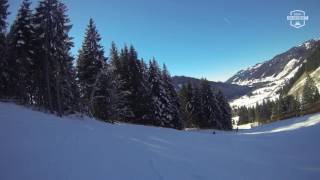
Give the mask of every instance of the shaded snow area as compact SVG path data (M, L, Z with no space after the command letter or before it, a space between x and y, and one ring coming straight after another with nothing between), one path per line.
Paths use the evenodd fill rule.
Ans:
M16 105L5 103L0 103L0 180L84 180L93 179L98 180L102 179L123 180L190 180L235 179L245 180L250 179L257 180L264 179L268 180L301 179L318 179L320 175L320 143L319 139L320 133L320 114L287 120L247 130L242 130L238 133L217 131L215 135L210 132L179 131L168 129L124 124L120 125L111 125L87 118L71 117L60 118L47 114L33 111Z
M300 61L296 59L292 59L292 60L288 62L284 68L279 74L270 76L269 77L265 77L261 79L255 79L238 82L235 84L244 85L250 85L258 83L266 83L262 87L258 88L255 90L249 95L245 95L237 99L231 101L230 104L233 107L239 107L243 106L250 107L254 107L257 103L261 104L264 100L268 100L273 101L279 98L279 94L277 94L278 90L279 90L296 74L301 66L296 66Z

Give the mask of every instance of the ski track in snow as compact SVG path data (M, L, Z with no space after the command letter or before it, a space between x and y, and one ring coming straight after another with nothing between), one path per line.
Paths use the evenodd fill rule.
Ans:
M320 135L320 113L281 121L247 130L239 130L239 133L218 131L212 136L212 130L194 131L179 131L171 129L125 124L108 124L88 118L67 117L61 118L49 114L38 112L19 106L8 103L0 103L0 180L19 180L24 179L29 180L85 180L90 179L139 180L143 179L150 180L175 180L179 179L188 180L236 179L240 180L255 179L253 180L316 179L320 178L320 143L318 139Z

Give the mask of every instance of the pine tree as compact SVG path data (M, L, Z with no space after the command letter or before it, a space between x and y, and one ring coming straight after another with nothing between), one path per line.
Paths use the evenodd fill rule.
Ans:
M35 101L31 98L35 96L33 96L33 91L34 87L33 84L35 80L33 78L33 68L34 64L33 57L34 54L33 47L34 32L32 24L32 12L30 9L30 4L31 4L29 0L24 0L19 10L17 17L12 26L7 38L8 46L8 51L7 56L9 67L10 80L7 86L14 95L22 101L22 103L27 103L31 104Z
M39 97L36 98L37 104L43 106L53 112L57 112L60 116L75 110L74 104L76 100L76 94L75 89L76 89L74 77L75 71L73 68L73 58L70 53L71 48L73 44L68 34L71 28L70 21L66 14L67 8L63 3L58 0L44 0L40 1L35 13L34 20L35 40L34 45L36 50L34 59L36 64L37 64L35 77L37 80L37 87L35 88Z
M280 115L279 102L277 99L274 103L273 107L272 108L272 114L271 119L274 120L278 120L278 119Z
M153 113L154 125L156 125L165 126L167 122L164 121L166 121L165 117L166 115L166 108L165 108L168 103L168 99L166 97L166 93L163 84L161 76L161 72L159 66L155 60L156 59L154 59L150 61L149 66L149 78L148 82L149 82L151 88L152 102L152 109Z
M251 123L251 121L249 119L249 113L247 107L243 106L239 108L239 114L238 112L239 120L238 125L247 124L247 123ZM254 108L252 108L252 110L254 113L255 114L256 109Z
M7 21L7 16L9 15L8 10L9 5L7 0L0 0L0 98L4 97L8 95L7 84L9 80L8 79L9 75L7 71L8 67L6 56L5 51L6 53L6 32L7 24L6 19Z
M307 109L309 107L314 103L318 101L320 98L319 92L317 87L316 87L315 83L308 73L307 76L306 81L303 88L302 101L302 107L303 109Z
M222 128L226 130L231 130L232 128L232 119L231 108L229 104L221 91L219 90L217 94L216 98L218 102L219 108L221 111L222 118L222 122L221 122L223 127Z
M300 112L300 104L298 100L293 96L292 95L288 95L286 98L286 102L287 100L289 114L293 114L294 116L298 116Z
M116 112L118 115L117 119L120 121L131 122L135 119L135 117L130 101L130 97L132 93L132 89L130 86L129 66L129 51L127 46L125 46L121 51L119 56L118 58L120 59L113 59L113 57L116 57L116 53L112 52L112 49L111 52L111 64L113 67L113 75L115 83L113 83L116 89L117 97L116 106Z
M134 114L135 118L133 122L141 124L141 123L145 124L149 124L152 123L152 118L151 120L152 112L150 109L151 103L152 103L152 99L150 91L150 89L147 77L145 77L145 73L146 71L144 63L138 59L138 55L134 47L130 45L128 56L128 68L127 66L128 71L128 75L129 79L127 79L127 83L130 90L131 90L131 94L129 96L129 102L132 110Z
M186 128L190 128L195 126L195 124L193 121L192 110L193 92L193 88L191 83L186 84L188 85L183 84L178 96L179 98L180 107L180 111L181 117L183 121L183 126Z
M200 92L201 94L202 120L201 127L210 128L216 128L220 129L222 128L221 119L222 119L221 114L222 114L217 101L212 91L208 81L204 79L201 82Z
M86 30L84 41L78 55L77 64L77 77L78 77L81 96L87 104L89 104L90 98L91 93L92 93L97 76L101 70L103 66L105 60L103 48L100 44L101 38L99 34L96 29L93 19L90 19L89 24Z
M162 78L163 84L166 94L168 101L168 103L166 107L167 113L167 114L165 117L165 126L177 129L181 129L182 127L182 123L180 118L179 109L179 103L178 96L174 88L174 87L171 76L170 75L165 64L163 65L162 74Z
M249 108L248 109L248 120L247 118L248 122L248 123L252 123L256 120L255 113L255 108L251 108L253 107Z
M101 38L98 32L94 23L93 19L90 19L85 35L85 38L77 60L77 75L79 83L81 97L85 105L89 108L88 113L99 119L106 120L111 117L112 108L111 101L111 97L113 93L112 86L112 77L111 73L108 69L108 66L106 62L106 58L104 56L104 52L103 48L100 43Z
M193 127L199 127L203 126L200 124L203 123L202 109L201 94L200 90L198 86L194 85L191 90L192 92L192 96L190 104L191 106L191 120Z
M122 54L120 58L118 50L115 43L113 41L112 44L110 51L110 70L112 81L112 89L113 91L112 96L112 100L111 100L113 108L112 107L113 112L111 113L112 117L111 118L116 121L128 121L128 120L133 118L134 116L130 106L129 105L128 99L127 97L129 93L125 86L125 81L124 76L123 74L127 71L124 71L124 64L122 60L124 59L123 54Z

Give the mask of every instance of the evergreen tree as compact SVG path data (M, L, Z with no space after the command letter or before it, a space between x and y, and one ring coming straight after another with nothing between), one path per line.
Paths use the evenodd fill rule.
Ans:
M87 27L84 40L82 47L79 51L77 62L77 77L78 77L81 96L88 105L89 103L91 94L94 88L94 84L96 80L98 75L102 68L105 61L104 53L103 48L100 43L101 39L99 34L96 29L93 19L90 19L89 24Z
M249 108L248 108L247 112L248 110L248 123L252 123L256 120L255 113L255 108L251 108L253 107Z
M161 76L161 72L159 67L155 59L154 59L150 61L149 66L149 78L148 82L149 82L151 88L152 102L153 117L154 121L154 125L156 125L165 126L167 122L166 121L166 105L169 103L166 94Z
M8 67L6 56L5 54L6 50L6 32L7 24L6 19L7 21L7 16L9 15L8 10L9 5L7 0L0 0L0 98L7 96L8 94L7 84L9 80L8 79L9 75L7 71Z
M201 110L202 116L201 114L202 120L201 124L200 122L200 127L211 128L216 128L221 129L222 127L221 121L222 121L221 113L221 109L219 108L218 103L212 91L208 81L204 79L204 80L201 81L200 94L201 92L201 104L202 112Z
M298 116L300 112L300 103L296 98L291 95L288 95L286 98L287 103L288 105L288 109L289 113L295 115L293 116Z
M24 0L18 12L17 17L12 26L7 39L8 45L8 51L7 56L9 68L7 69L10 75L10 80L7 85L10 90L17 98L21 99L22 103L27 103L32 104L34 100L32 99L33 95L33 84L35 80L33 78L33 69L34 65L33 56L34 55L33 46L34 33L32 23L32 12L30 9L30 4L31 4L29 0Z
M114 42L111 49L111 63L113 74L114 80L117 82L113 84L117 90L117 112L121 114L120 120L134 123L145 124L154 124L152 117L152 111L150 108L152 104L151 94L149 85L148 81L147 72L146 66L144 62L138 59L138 55L134 47L130 45L130 49L126 46L122 49L119 57Z
M149 84L148 81L147 77L145 77L145 73L146 71L144 63L138 59L138 55L134 47L130 45L128 56L127 71L128 75L127 84L131 92L128 98L130 106L134 114L135 120L134 118L133 122L143 124L148 124L152 123L152 112L150 108L152 101Z
M167 115L163 118L167 119L164 121L165 126L177 129L181 129L182 127L182 123L180 118L179 109L179 103L178 96L174 88L174 87L171 76L170 75L167 69L166 65L163 65L162 76L163 85L168 99L168 103L166 107L167 113Z
M100 119L105 120L111 117L112 107L111 103L112 89L112 76L109 70L104 56L104 52L103 48L100 43L101 38L98 32L94 23L93 19L90 19L85 35L85 38L81 49L79 52L79 56L77 62L77 75L79 83L81 97L83 101L83 103L87 105L89 109L88 113Z
M130 82L131 78L129 74L129 51L127 46L125 46L121 51L120 53L119 60L113 59L115 60L111 60L111 65L115 64L113 73L114 72L115 81L116 81L115 86L117 93L117 113L119 114L118 119L118 120L128 122L132 122L135 118L135 116L131 105L130 98L130 97L132 93L132 87L130 87Z
M128 121L128 120L133 118L135 116L134 115L129 105L128 98L127 98L130 92L125 88L126 81L124 77L124 73L126 72L124 69L124 64L123 59L124 61L123 52L120 58L119 53L115 43L113 41L112 44L110 51L110 69L112 81L112 91L113 89L112 98L112 103L113 109L112 107L113 112L111 113L112 115L111 119L118 121Z
M317 87L316 87L315 83L308 73L307 75L306 81L303 88L302 101L302 108L305 109L309 107L314 103L318 101L320 98L319 92Z
M112 76L109 71L106 63L104 63L102 68L96 78L93 89L90 96L91 102L92 103L91 108L93 116L99 119L101 119L105 121L111 121L111 119L113 115L114 109L113 111L114 106L112 105L113 101L113 97L114 93L112 85Z
M279 103L278 99L277 101L275 101L273 106L272 109L272 114L271 119L273 120L277 120L280 115Z
M36 85L37 85L36 89L38 97L36 98L37 104L41 105L53 112L57 112L60 116L75 110L76 109L75 104L76 99L75 72L73 65L73 58L70 53L71 47L73 46L72 39L68 34L71 28L70 21L66 14L67 8L63 3L58 0L43 0L40 1L35 13L34 19L35 41L34 45L36 50L34 60L37 65L36 70L35 79L37 79Z
M239 108L239 114L238 112L239 120L238 125L247 124L247 123L251 123L250 119L249 121L249 116L247 107L243 106ZM252 108L253 112L255 112L255 110L256 109Z
M198 87L195 85L194 85L191 90L192 92L192 96L190 104L191 106L191 117L192 121L191 121L194 127L201 127L201 122L202 124L204 120L205 121L202 116L202 110L201 93L199 87Z
M229 104L221 91L219 90L217 95L216 98L218 102L219 107L221 111L222 121L222 128L227 130L231 130L232 128L232 119L231 108Z
M184 83L179 93L180 111L181 117L183 120L183 125L186 129L187 128L195 127L196 122L193 122L193 118L192 114L193 110L192 106L193 96L193 88L191 83L188 83L186 86Z

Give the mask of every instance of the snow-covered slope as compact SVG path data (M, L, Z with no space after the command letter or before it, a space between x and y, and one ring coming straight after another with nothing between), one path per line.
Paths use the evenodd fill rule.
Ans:
M312 53L320 42L319 40L310 40L296 47L292 48L286 52L282 54L278 55L272 59L263 63L258 64L245 70L239 72L227 81L229 83L254 87L255 89L249 93L239 98L235 99L230 102L232 107L246 106L248 107L257 105L255 103L262 103L263 100L274 100L278 98L278 91L297 73L299 69L306 60L308 56Z
M254 129L242 131L237 134L233 132L218 132L217 134L180 131L169 129L130 125L115 125L107 124L87 118L70 117L60 118L47 114L33 111L16 105L5 103L0 103L0 180L7 180L52 180L111 179L116 180L137 179L156 180L160 179L173 180L181 179L185 180L240 179L268 180L299 179L317 179L320 175L320 141L316 138L320 136L320 114L283 121Z
M303 87L306 81L306 73L304 73L294 84L290 90L288 94L291 95L298 96L298 97L302 94L303 90ZM314 81L319 90L320 90L320 67L314 71L310 73L310 76Z

